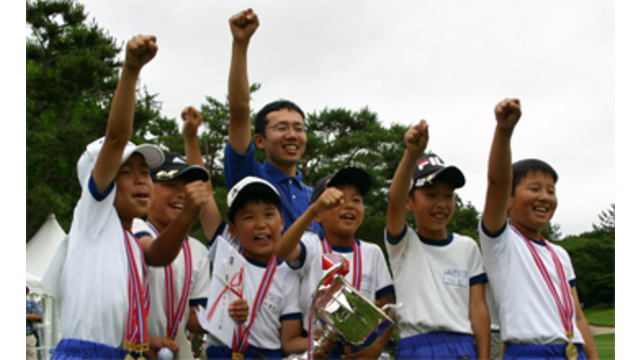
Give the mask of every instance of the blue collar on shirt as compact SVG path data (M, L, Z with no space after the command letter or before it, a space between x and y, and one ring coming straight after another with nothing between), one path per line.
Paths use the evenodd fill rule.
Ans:
M268 264L268 262L262 262L254 259L246 258L245 257L246 261L255 266L263 268L266 268ZM283 262L281 259L277 258L277 262L278 266Z
M277 168L266 159L263 164L265 173L271 181L275 183L279 183L286 180L295 180L299 186L302 186L302 174L300 170L296 169L296 177L290 177L285 174L279 169Z
M333 251L341 253L352 253L353 251L353 246L351 245L344 246L336 245L331 245L332 252ZM358 245L361 245L360 240L356 239L355 240Z
M447 239L443 240L434 240L426 238L421 235L416 231L418 235L421 242L427 245L443 247L448 245L452 242L453 238L453 234L451 233L447 233Z

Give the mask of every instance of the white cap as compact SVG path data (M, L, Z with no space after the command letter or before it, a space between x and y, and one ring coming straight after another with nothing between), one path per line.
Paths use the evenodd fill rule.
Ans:
M230 209L234 202L239 196L243 190L252 185L263 185L274 192L278 198L280 197L279 193L272 184L261 178L256 177L252 176L247 176L234 185L228 193L227 198L227 204Z
M77 168L78 180L83 188L94 167L101 149L104 143L105 137L102 137L87 145L85 152L82 154L77 163ZM129 141L125 147L121 162L122 165L127 161L132 154L137 153L144 157L146 163L151 169L160 166L164 161L164 154L160 148L151 144L136 145Z

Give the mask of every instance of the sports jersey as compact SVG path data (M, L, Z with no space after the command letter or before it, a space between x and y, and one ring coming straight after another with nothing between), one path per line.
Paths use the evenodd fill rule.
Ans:
M567 337L555 302L525 242L526 240L506 224L497 234L488 234L481 221L479 226L480 240L488 276L490 280L497 309L499 314L501 337L504 342L519 344L547 344L568 341ZM551 254L543 242L530 240L530 243L534 246L548 271L554 285L560 294L560 286L557 272ZM570 285L574 287L576 277L568 253L560 246L549 244L558 256ZM575 343L585 343L576 324L574 311L573 321Z
M190 289L184 304L185 308L179 325L184 329L189 318L189 306L205 305L208 293L210 277L209 264L206 247L196 239L189 238L188 243L192 265L191 270ZM167 324L168 320L167 303L167 287L165 271L165 267L156 267L150 266L148 275L150 295L150 306L147 322L149 336L156 336L167 337ZM179 307L185 284L185 252L183 247L176 258L171 264L173 284L173 306L175 312ZM149 236L155 240L157 236L155 230L145 221L141 219L135 219L132 228L134 234L139 238Z
M282 322L293 319L301 320L301 314L297 297L290 294L299 294L299 281L296 275L285 262L278 261L277 268L266 296L250 330L248 344L255 348L274 350L281 350L281 344L280 330ZM250 309L249 320L254 307L255 298L260 284L268 264L247 258L244 275L244 295ZM207 336L207 346L222 346L215 338ZM219 236L214 241L228 241L227 239ZM231 243L233 247L238 248L232 239ZM214 298L208 300L214 302Z
M131 247L139 278L143 280L143 263L141 250L135 238L129 231L125 231L114 206L114 201L117 189L114 181L102 195L97 190L92 177L86 179L81 196L76 206L69 236L67 253L60 280L60 294L62 333L62 338L84 340L99 343L118 348L123 348L129 303L127 296L128 290L128 264L126 246Z
M301 282L301 289L300 306L303 313L303 321L304 329L308 332L308 320L312 297L324 272L322 266L322 257L324 253L321 239L315 233L305 232L300 241L302 252L299 260L289 261L290 266L296 269ZM360 291L365 297L373 302L379 298L394 291L393 282L381 249L376 244L356 240L356 244L360 247L362 264L361 268ZM356 263L354 259L354 250L352 246L332 246L332 252L343 255L349 263L349 271L344 277L349 283L355 286L353 282L354 267ZM319 329L319 323L314 327Z
M406 225L405 229L398 240L390 239L387 232L385 242L394 278L397 302L402 304L397 314L401 338L432 332L453 332L463 334L473 334L469 317L469 309L470 287L486 280L481 254L475 241L468 237L456 234L448 234L447 240L431 240L422 237Z

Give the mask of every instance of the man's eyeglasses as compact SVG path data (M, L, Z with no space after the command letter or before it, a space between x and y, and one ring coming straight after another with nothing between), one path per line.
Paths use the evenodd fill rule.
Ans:
M304 124L295 124L292 126L289 125L284 123L278 123L267 127L268 129L272 129L277 132L283 134L292 131L297 134L301 134L306 132L307 128Z

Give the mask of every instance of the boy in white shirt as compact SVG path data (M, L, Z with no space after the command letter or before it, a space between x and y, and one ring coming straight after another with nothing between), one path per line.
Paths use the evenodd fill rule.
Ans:
M485 206L479 227L481 245L494 297L499 313L501 338L505 345L504 359L597 359L598 357L588 324L581 309L577 291L575 274L568 254L562 247L546 242L541 232L551 219L557 206L556 184L558 176L551 166L537 159L527 159L511 164L511 136L521 116L521 107L519 99L504 99L495 106L496 125L489 159L488 184Z
M169 237L159 237L154 246L144 251L131 232L133 220L145 214L149 210L153 185L150 176L150 169L161 165L165 157L160 149L151 145L136 146L130 142L135 104L135 85L142 67L154 57L158 49L155 36L137 35L126 44L126 56L110 110L105 136L89 144L77 164L78 178L82 188L82 195L76 207L69 237L67 252L60 279L60 292L62 331L63 338L56 348L52 359L108 359L147 355L153 357L160 348L167 347L174 351L179 350L173 341L162 338L148 336L147 329L148 294L146 279L146 263L164 265L171 263L180 250L182 240L189 230L185 224L193 221L203 203L189 201L173 229L179 240L172 242Z
M396 350L396 358L418 358L433 359L478 358L485 359L489 358L490 330L489 312L486 305L484 285L486 278L479 249L475 241L468 237L448 232L446 227L455 212L455 189L462 187L466 180L458 168L445 165L443 161L433 153L422 156L428 141L428 126L424 120L407 130L404 138L406 149L390 186L387 219L386 245L393 273L398 302L403 304L397 313L401 339ZM411 211L415 218L417 230L410 229L406 222L406 211Z

